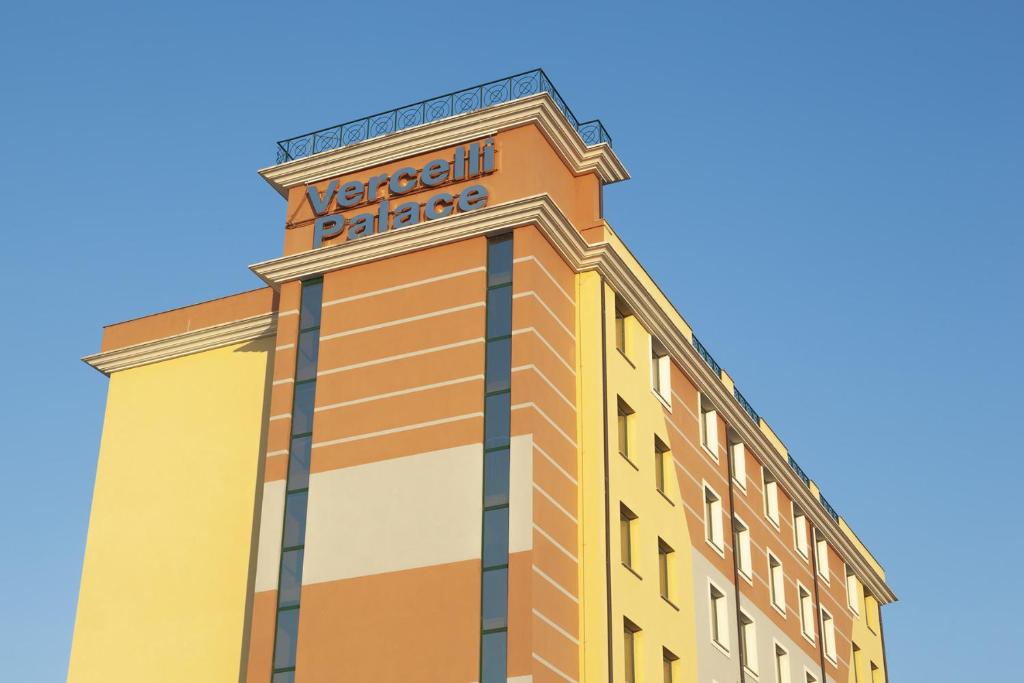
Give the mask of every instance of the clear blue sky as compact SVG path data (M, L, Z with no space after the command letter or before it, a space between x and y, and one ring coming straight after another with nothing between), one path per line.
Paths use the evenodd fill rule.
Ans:
M4 441L0 507L0 661L5 681L60 681L66 672L107 381L77 359L99 347L101 325L258 286L246 265L280 254L285 205L254 171L272 162L275 140L541 65L580 117L601 117L634 179L606 190L606 215L758 410L774 425L800 462L883 562L901 601L884 613L893 681L1009 681L1022 634L1021 445L1022 224L1024 220L1024 5L1018 2L891 1L861 3L635 3L509 3L489 9L482 3L241 4L230 8L214 3L5 3L0 11L0 128L3 134L0 197L7 304L2 338L6 389L0 396Z

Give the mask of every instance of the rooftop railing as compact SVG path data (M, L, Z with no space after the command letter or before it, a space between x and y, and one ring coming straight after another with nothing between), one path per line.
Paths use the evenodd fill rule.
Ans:
M280 141L277 144L277 164L344 147L413 127L437 121L544 92L548 93L558 108L588 146L603 143L611 144L613 140L599 120L580 122L541 68L478 85Z
M697 352L705 362L712 370L717 377L721 378L721 368L708 351L698 339L695 335L692 338L692 344Z
M758 414L734 385L733 390L734 396L755 424L759 424L760 419Z
M787 456L789 465L798 475L801 478L805 485L810 486L810 479L804 471L791 456Z

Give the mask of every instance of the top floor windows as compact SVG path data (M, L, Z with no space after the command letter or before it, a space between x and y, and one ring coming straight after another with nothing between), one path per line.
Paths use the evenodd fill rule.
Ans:
M816 558L817 570L819 575L825 583L830 583L829 559L828 544L825 539L817 539L816 544Z
M651 383L652 389L666 404L671 405L670 366L670 359L664 346L652 337L651 342Z
M847 564L846 569L846 588L848 605L855 614L860 614L859 586L859 582L855 574Z
M762 468L764 499L764 514L773 525L778 528L780 523L779 508L778 484L775 478L767 468Z
M746 491L746 483L747 479L746 470L746 462L745 447L742 442L731 442L728 448L732 471L733 479L741 490Z
M616 296L615 307L614 332L616 349L621 353L628 356L629 350L629 322L628 320L631 316L620 300Z
M798 552L806 559L809 555L809 527L807 517L799 507L794 502L793 507L793 514L794 524L793 528L794 534L794 544Z
M699 421L701 445L707 450L716 461L718 460L718 433L717 414L714 408L704 395L700 393L699 397L700 419Z

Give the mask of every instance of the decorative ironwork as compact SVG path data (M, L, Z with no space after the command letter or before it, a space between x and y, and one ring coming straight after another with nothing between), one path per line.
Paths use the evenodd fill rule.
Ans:
M692 338L692 343L695 349L705 362L714 372L716 376L721 377L721 368L703 345L699 341L695 334Z
M824 496L820 496L819 492L820 501L825 509L834 520L838 523L839 519L839 515L836 511L827 500Z
M580 123L541 68L422 101L277 142L277 164L395 133L411 127L425 124L544 92L548 93L558 108L588 146L605 143L611 145L613 140L599 120Z
M760 419L758 414L734 385L733 391L734 396L755 424L759 424Z
M804 471L791 456L788 456L788 462L791 468L794 470L804 483L805 485L810 486L810 479Z

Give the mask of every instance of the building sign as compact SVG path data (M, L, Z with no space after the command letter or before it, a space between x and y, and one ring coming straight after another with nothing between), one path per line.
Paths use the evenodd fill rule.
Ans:
M307 187L307 198L315 214L313 248L321 247L325 240L345 235L346 241L413 226L425 221L446 217L456 212L467 212L485 207L488 200L488 189L480 184L470 185L457 194L442 191L432 195L424 202L399 200L405 195L483 176L495 170L494 138L487 138L483 145L476 143L457 147L451 158L437 158L429 161L420 168L408 166L400 168L391 175L382 174L370 177L366 182L350 181L340 184L338 180L332 180L322 194L313 186ZM341 212L364 206L369 209L374 202L379 202L375 209L346 218Z

